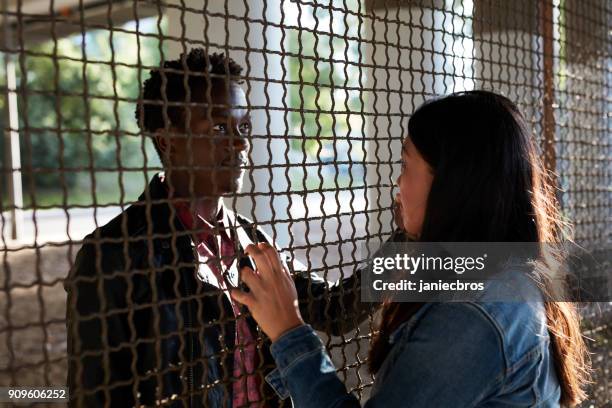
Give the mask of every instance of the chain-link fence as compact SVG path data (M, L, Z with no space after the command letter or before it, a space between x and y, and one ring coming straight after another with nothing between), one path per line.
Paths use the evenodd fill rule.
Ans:
M0 2L2 141L1 199L0 386L65 386L68 376L76 380L71 398L85 407L96 397L114 406L194 403L194 398L230 402L252 378L236 370L236 361L250 361L264 374L272 368L264 335L239 315L219 286L234 286L244 243L273 240L296 269L302 268L331 282L350 277L359 263L359 245L388 237L392 231L393 181L399 173L400 148L410 114L426 99L457 91L483 88L502 93L519 105L541 146L546 166L555 171L562 209L575 225L575 241L588 249L608 248L612 241L612 6L608 0L325 0L214 1L210 0L4 0ZM303 282L303 310L320 332L348 388L366 401L373 380L364 362L376 319L372 310L362 310L357 289L312 283ZM595 370L588 406L605 407L612 403L611 303L584 304L585 325ZM173 187L188 197L205 197L203 211L213 211L213 235L184 215L195 202L171 198L163 180L190 180ZM164 133L184 140L174 153L163 147ZM230 143L241 155L223 156L215 143ZM214 255L204 254L195 242L205 242L213 236ZM271 407L275 399L265 383L255 383ZM249 332L256 349L234 345ZM609 274L611 261L603 253L598 266Z

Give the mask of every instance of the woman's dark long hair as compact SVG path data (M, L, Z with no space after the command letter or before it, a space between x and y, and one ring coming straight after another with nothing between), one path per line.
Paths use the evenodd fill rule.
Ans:
M408 123L408 136L418 151L434 170L434 177L428 199L423 227L419 240L425 242L523 242L558 243L563 241L568 224L563 222L549 176L544 169L535 143L518 108L506 97L487 91L470 91L457 93L427 102L415 111ZM578 314L573 303L551 301L560 298L558 285L554 285L546 267L535 268L534 278L543 292L548 326L554 353L555 366L561 387L561 404L576 405L586 397L583 388L588 379L589 365L584 341L580 331ZM390 333L419 309L423 304L383 302L380 328L373 340L368 362L371 373L376 373L389 352L388 338Z

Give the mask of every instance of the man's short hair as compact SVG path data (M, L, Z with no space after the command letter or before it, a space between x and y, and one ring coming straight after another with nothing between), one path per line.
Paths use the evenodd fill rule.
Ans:
M167 102L187 102L187 94L184 80L186 76L190 94L190 100L195 103L204 101L209 82L222 81L229 77L232 80L238 81L243 68L232 59L222 53L213 53L208 56L203 48L193 48L187 55L183 53L177 60L164 61L163 67L151 70L149 78L144 81L141 97L137 104L135 111L135 117L141 131L152 133L161 128L165 128L164 113L164 90ZM184 106L168 105L166 109L169 120L168 126L173 126L179 129L184 129L185 121ZM154 142L155 148L161 160L162 156L156 143ZM164 85L161 71L164 71L166 80ZM214 74L209 76L201 75L203 73ZM200 75L191 75L192 71Z

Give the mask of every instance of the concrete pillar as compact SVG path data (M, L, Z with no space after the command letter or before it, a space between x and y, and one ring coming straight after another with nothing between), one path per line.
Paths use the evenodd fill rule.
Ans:
M393 2L378 0L371 0L366 3L368 14L373 17L365 19L365 63L369 65L367 69L367 89L364 93L366 104L367 136L374 139L368 141L366 150L368 197L368 208L376 211L371 213L366 229L370 235L384 236L392 230L393 225L391 208L394 194L392 186L400 171L398 164L402 139L407 136L407 121L412 112L426 100L452 92L471 88L469 59L464 59L453 37L453 30L463 29L460 23L456 25L445 0L428 1L404 0ZM461 60L466 66L459 66Z
M6 177L8 201L10 218L8 238L16 240L22 238L24 218L23 211L23 201L19 130L19 116L17 92L17 82L15 58L11 53L3 53L4 82L7 88L4 97L5 113L4 111L5 127L11 129L4 132L4 159L9 172L2 174L2 178ZM6 14L3 14L3 42L2 46L6 49L13 49L13 34ZM6 1L2 3L2 11L8 10ZM4 232L5 224L3 221L1 235L7 237ZM5 180L0 180L0 184Z
M501 93L517 103L536 134L543 135L541 123L541 102L543 98L543 46L538 24L538 1L526 0L507 1L501 0L475 0L473 22L475 88L486 89Z
M612 76L609 72L611 48L608 30L611 22L609 8L605 9L604 3L596 0L565 0L561 18L564 23L562 29L565 48L561 57L563 64L559 79L558 133L560 141L558 167L563 183L562 205L575 224L575 235L577 242L589 249L610 247L612 243L612 206L612 134L611 99Z
M165 59L177 59L184 50L199 46L208 47L209 52L225 52L244 67L243 74L249 78L243 84L251 110L253 138L249 155L253 166L285 165L288 142L277 137L286 134L283 106L283 87L281 83L267 81L280 81L283 77L283 61L278 53L282 48L282 29L267 23L281 24L281 0L255 1L228 1L196 0L184 3L189 9L182 8L180 0L168 1L166 15L168 22L168 35L197 43L190 44L186 41L166 40L169 52ZM242 192L250 192L257 195L250 197L226 198L226 205L264 225L264 229L276 238L280 245L286 245L289 235L287 222L270 224L274 219L287 219L288 195L272 195L272 193L287 193L289 186L284 167L256 168L246 173Z

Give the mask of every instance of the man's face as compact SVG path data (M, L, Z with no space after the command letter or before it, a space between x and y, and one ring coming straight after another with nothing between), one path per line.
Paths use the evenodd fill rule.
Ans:
M237 83L231 82L228 89L225 82L215 80L212 84L210 95L213 105L209 115L207 107L200 102L206 100L205 94L196 99L200 104L190 108L190 120L191 138L183 131L172 129L179 135L170 138L171 145L170 162L172 169L171 179L175 186L188 193L192 191L197 198L214 197L239 191L241 186L244 167L247 162L247 153L249 145L247 139L251 126L250 117L246 108L246 95ZM182 165L188 168L181 169ZM190 182L193 186L191 191Z

